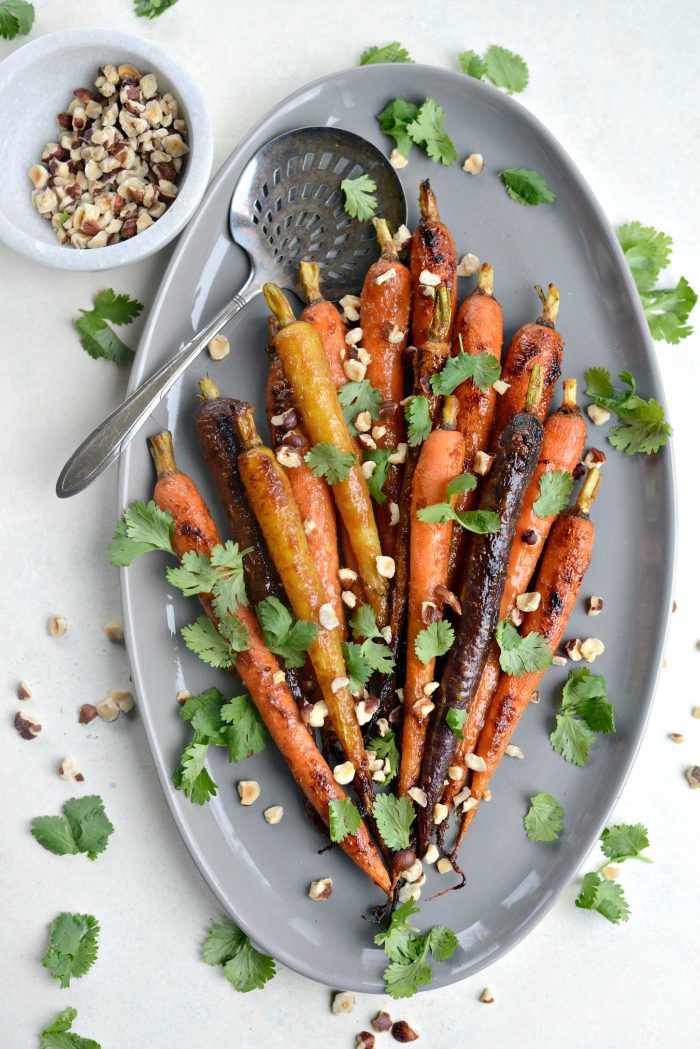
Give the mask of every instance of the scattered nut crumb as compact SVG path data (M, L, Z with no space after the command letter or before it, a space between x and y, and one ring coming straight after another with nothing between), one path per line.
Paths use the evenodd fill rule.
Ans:
M598 615L602 612L604 605L603 598L594 595L589 598L587 613L590 616L594 616Z
M681 743L685 742L685 737L682 733L674 732L670 732L669 735L670 740L675 743Z
M686 777L692 790L700 788L700 766L695 765L690 767L686 771Z
M603 654L605 650L605 645L599 638L588 638L581 642L580 649L581 657L588 662L593 663L598 656Z
M312 882L310 886L308 894L309 898L315 901L320 901L328 899L332 895L333 885L333 880L329 876Z
M449 813L448 806L439 802L434 805L433 812L433 821L435 825L441 824L447 817Z
M601 872L606 880L615 880L620 876L621 871L620 867L615 865L609 864L604 867Z
M535 689L531 695L529 702L533 704L538 704L540 701L540 691Z
M483 795L482 800L487 803L491 801L492 799L492 794L491 790L487 788L484 792Z
M439 859L439 851L437 847L434 843L429 844L422 861L425 864L433 864Z
M420 272L419 279L419 284L428 287L434 288L440 286L442 280L441 276L426 269L424 269Z
M253 780L243 780L238 783L237 787L241 804L245 806L250 806L259 798L261 791L259 783Z
M351 992L344 991L335 994L332 1000L332 1012L335 1014L348 1013L354 1010L356 1002L355 997Z
M274 672L272 678L273 684L277 685L281 685L285 682L286 678L284 671L280 670Z
M510 387L510 384L505 382L504 380L498 379L493 384L493 388L497 394L501 395L505 394Z
M493 993L490 988L486 987L482 992L480 996L479 1001L485 1004L493 1004L495 1000Z
M697 706L693 708L692 713L692 717L695 719L700 719L700 706Z
M375 280L375 285L381 285L390 281L397 277L396 268L391 267L380 274Z
M411 240L411 232L405 224L402 224L396 232L393 238L395 247L397 251L401 251L407 248Z
M408 164L408 160L398 148L394 148L391 153L389 159L389 164L396 170L404 169Z
M303 461L301 455L295 449L291 448L287 445L281 444L275 451L275 457L278 463L282 466L289 469L295 469L301 467ZM304 528L306 533L307 530L305 522Z
M480 265L480 259L475 255L471 253L466 253L461 259L458 264L456 273L458 277L471 277L476 273Z
M275 805L265 809L263 814L266 822L271 825L276 825L282 820L284 813L283 805Z
M586 410L589 417L594 425L602 425L609 421L611 416L608 410L596 404L590 404Z
M215 361L219 361L225 358L230 352L230 344L228 338L222 334L218 334L212 339L207 348L210 358Z
M71 781L75 780L80 782L84 781L84 777L82 773L78 772L73 759L69 757L65 757L61 762L58 769L60 777L65 781Z
M581 650L581 639L570 639L564 643L564 648L569 659L573 661L581 661L583 657Z
M505 749L505 754L512 758L520 759L524 759L524 754L522 750L519 746L512 744L508 744Z
M452 872L453 868L450 860L446 857L442 857L437 860L436 867L437 871L441 874L446 874Z
M338 575L339 580L343 586L348 586L356 582L358 575L355 571L349 568L339 568Z
M477 175L483 171L484 165L483 156L479 153L473 153L468 156L464 162L462 170L468 174L473 175Z
M467 754L465 757L465 763L467 767L473 771L482 772L486 770L486 765L485 760L481 756L474 754Z
M356 1037L356 1049L375 1049L376 1040L374 1035L370 1032L366 1031L361 1031Z
M356 345L361 342L364 333L362 328L359 326L348 331L345 336L344 340L347 346L351 346Z
M17 711L14 720L14 726L21 737L26 740L33 740L42 730L42 725L31 715Z
M448 776L450 780L456 781L461 780L464 773L463 769L459 766L453 766L448 766Z
M96 705L96 712L102 720L109 723L114 721L119 717L121 710L117 702L108 696L107 699Z
M97 708L91 704L83 704L80 709L79 714L79 724L89 724L98 714Z
M393 1024L391 1031L393 1038L400 1043L405 1043L412 1042L418 1039L420 1035L411 1028L405 1020L400 1020Z
M407 884L402 885L398 892L398 899L400 903L404 903L410 900L419 900L421 893L421 889L419 885L406 883Z
M309 715L308 723L311 727L318 728L322 727L329 712L327 704L324 700L319 700L312 705Z
M336 614L334 606L330 601L321 605L319 612L319 620L320 624L324 629L331 630L339 626L340 622Z
M391 1027L393 1022L391 1016L385 1011L379 1011L371 1022L371 1025L375 1031L382 1033L388 1031Z
M539 607L541 600L540 592L534 591L521 594L516 598L517 608L521 611L526 613L534 611Z
M402 877L406 882L413 883L417 881L423 873L423 867L420 859L416 858L409 866L402 871Z
M408 796L412 798L413 801L422 808L427 807L427 795L420 787L414 786L407 791Z
M591 448L584 457L583 462L586 468L590 469L593 467L601 467L608 460L604 452L595 448Z
M131 692L123 690L113 690L108 693L108 699L114 701L121 712L127 713L133 709L134 703L133 696Z
M518 627L522 624L524 620L524 616L520 609L516 605L509 614L509 619L513 626Z
M376 567L378 574L384 578L390 579L394 577L395 571L395 562L393 558L385 555L379 555L375 557Z
M104 633L111 642L115 643L124 642L124 631L121 623L115 620L112 620L104 625Z
M566 657L557 654L553 656L552 661L552 665L557 666L565 666L568 661Z
M459 807L462 803L468 799L471 793L470 786L465 786L455 795L454 800L453 798L455 807Z
M32 698L33 694L29 686L26 681L20 681L17 687L17 693L18 699L23 700L27 700Z
M366 365L359 360L350 359L343 362L343 371L349 381L360 381L365 378L366 372Z
M389 729L389 724L387 718L379 718L376 724L377 731L380 737L385 737Z
M331 682L331 690L334 694L339 692L343 689L349 687L349 678L342 676L334 678Z
M407 457L408 445L404 442L400 442L397 446L394 452L391 453L387 458L388 462L394 465L399 465L405 462Z
M481 450L480 450L475 453L473 464L473 472L480 476L486 476L489 472L493 463L493 456Z
M48 632L50 636L55 637L65 636L67 629L67 621L65 617L53 615L48 619Z
M341 785L346 785L352 782L355 774L355 766L350 760L335 766L333 770L333 776L337 783Z
M191 697L191 692L186 689L182 689L177 692L176 697L176 703L182 707Z

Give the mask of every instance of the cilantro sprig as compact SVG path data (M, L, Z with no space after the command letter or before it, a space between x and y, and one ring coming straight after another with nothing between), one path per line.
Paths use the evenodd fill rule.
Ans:
M16 37L29 34L34 23L35 13L33 4L24 0L4 0L0 5L0 37L9 40L15 39Z
M361 222L365 222L371 219L377 212L376 182L367 174L365 173L354 179L342 179L340 187L344 195L344 208L347 214Z
M533 511L539 518L546 518L556 516L568 506L569 501L573 487L573 475L566 471L556 469L545 472L539 479L538 488L539 494L533 505Z
M462 731L466 722L468 714L465 709L451 707L446 711L445 720L449 728L458 739L466 739Z
M328 483L332 485L343 481L348 477L356 461L355 457L352 453L340 451L333 443L321 442L313 446L305 455L305 461L316 476L325 477Z
M509 95L524 91L529 81L529 71L525 60L518 54L496 45L491 45L483 57L473 50L464 51L459 56L460 67L463 73L474 78L488 81L496 87L504 87Z
M387 993L395 999L410 997L421 987L431 982L432 970L428 962L430 957L436 961L449 960L459 943L453 931L443 926L434 926L428 933L417 935L419 931L409 920L420 911L413 900L409 900L394 911L387 927L375 935L374 942L383 948L391 963L384 972Z
M620 424L611 428L607 439L614 447L628 455L639 453L651 454L656 452L667 443L673 432L672 428L665 418L664 408L653 398L643 399L637 394L635 377L627 370L619 373L619 379L628 389L613 386L609 371L601 367L592 367L585 372L586 388L585 393L597 404L606 408L618 416Z
M175 525L171 515L166 511L161 510L152 499L147 505L138 499L127 507L118 522L111 542L108 549L111 564L117 566L129 566L137 557L154 550L159 550L169 553L174 553L171 540Z
M652 336L655 340L662 340L675 344L692 334L693 328L687 324L689 316L697 301L697 295L683 276L674 288L654 288L662 270L669 265L673 241L671 236L635 221L619 227L618 238L639 293Z
M544 203L553 203L557 196L549 187L543 177L537 171L520 168L500 170L499 176L503 182L509 197L517 203L527 206L534 206Z
M98 1041L80 1036L71 1030L73 1022L77 1017L77 1009L70 1007L61 1012L53 1022L42 1031L41 1049L102 1049Z
M364 460L375 462L375 468L370 477L366 479L371 498L379 505L386 503L387 497L383 491L383 487L386 481L391 465L389 458L392 453L390 449L364 450Z
M358 432L354 424L354 420L360 412L367 411L373 421L379 419L382 400L380 391L373 386L368 378L360 380L347 382L338 389L338 399L340 404L351 435L355 436Z
M455 630L447 620L441 619L423 628L415 637L414 647L416 655L421 662L426 665L435 659L447 653L454 643L455 637Z
M415 819L415 810L411 799L405 795L399 798L389 792L377 794L373 806L373 815L380 834L387 847L396 852L409 847L410 841L410 829Z
M484 393L501 376L501 366L493 355L485 351L475 354L467 354L462 348L458 354L448 357L442 369L429 379L434 393L439 396L451 395L460 384L468 379L472 379L475 385ZM462 338L460 334L459 342L462 347Z
M359 64L364 65L383 63L409 63L413 64L413 60L406 49L398 42L398 41L394 41L386 45L380 47L376 45L370 46L364 50L361 56Z
M45 816L33 818L31 825L31 832L33 836L42 847L57 855L76 855L80 853L86 854L90 860L95 860L99 854L105 851L110 836L114 829L105 812L102 798L96 794L83 797L69 799L63 805L63 816Z
M494 635L499 646L499 660L502 671L510 676L520 677L529 672L535 672L546 669L552 663L552 656L545 637L534 630L524 636L520 635L515 627L507 620L502 620L498 624Z
M540 792L530 798L530 806L523 820L524 825L528 838L535 842L551 842L557 840L563 828L564 811L562 806L550 793Z
M141 313L144 307L138 300L132 299L126 294L117 294L111 289L104 289L93 298L93 310L81 310L81 316L73 321L80 335L81 345L92 358L106 358L118 365L131 364L135 354L121 339L110 326L110 322L119 326L129 324Z
M145 17L151 19L158 17L175 4L178 0L134 0L135 14L140 17Z
M98 949L97 939L100 929L96 918L92 915L63 912L50 923L48 948L42 959L42 965L49 970L54 978L59 980L61 988L69 987L71 979L80 978L86 974L96 960Z
M349 620L354 640L343 644L343 651L350 684L350 690L354 693L359 692L367 683L375 671L382 674L391 673L395 664L388 646L379 630L374 613L369 605L361 605Z
M420 145L434 162L450 166L457 158L457 151L445 128L445 110L429 97L421 105L401 99L394 99L376 117L383 133L395 140L398 149L404 156L408 157L412 144Z
M422 395L413 395L408 398L404 407L405 418L407 423L407 441L410 446L417 446L426 440L430 433L432 428L429 413L429 401L427 397Z
M383 736L377 736L372 738L367 742L366 749L375 754L377 758L389 761L389 770L385 775L384 783L388 786L397 775L400 763L400 754L397 746L394 732L391 730L386 730Z
M356 834L362 823L362 819L358 810L350 798L332 799L329 803L329 835L332 842L342 842L346 837Z
M232 921L214 925L202 947L202 959L206 964L214 966L222 965L225 976L238 992L244 993L264 987L276 974L275 961L269 956L257 950L246 935Z
M642 852L649 846L648 831L642 824L619 824L603 830L600 839L601 849L606 860L594 871L587 873L583 878L581 890L575 902L578 908L596 910L609 921L615 924L629 920L630 909L622 886L615 881L601 877L601 872L610 864L620 864L630 859L638 859L647 863L654 862Z
M167 567L166 574L168 581L187 597L205 593L212 595L214 612L222 619L234 613L239 605L248 605L245 588L243 558L251 549L239 550L238 544L228 540L223 544L217 544L212 550L209 556L200 551L190 551L185 553L177 567Z
M447 487L445 502L433 504L417 509L417 518L424 523L445 523L451 520L459 524L467 530L479 534L486 534L498 532L501 524L501 520L498 514L492 511L473 510L463 511L456 511L450 501L453 496L474 489L477 483L475 476L469 473L464 473L450 482Z
M313 622L302 620L295 620L288 608L272 595L258 604L256 608L257 616L262 628L265 643L271 652L283 659L286 668L298 668L304 665L307 651L313 643L318 633L318 626Z
M597 741L596 733L610 734L615 732L614 708L607 697L605 676L592 674L586 667L572 669L563 688L561 710L555 716L556 726L550 737L551 746L567 761L583 767L590 758L590 749Z

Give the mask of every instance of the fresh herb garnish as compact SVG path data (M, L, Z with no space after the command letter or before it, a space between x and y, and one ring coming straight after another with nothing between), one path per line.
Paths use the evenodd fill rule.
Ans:
M538 486L539 494L533 505L533 511L540 518L552 517L557 515L568 506L569 501L573 487L573 477L571 473L557 469L543 473L540 478Z
M276 970L274 959L254 948L248 936L230 921L213 926L202 948L202 960L209 965L222 965L226 977L237 991L244 993L261 988L275 976Z
M442 926L435 926L425 935L416 935L419 930L408 922L420 910L411 899L394 910L388 927L375 935L374 942L382 947L392 964L383 972L387 991L394 999L409 997L416 993L419 987L428 984L432 978L432 971L428 961L430 953L435 961L447 960L451 957L458 944L457 938L452 931Z
M410 828L415 819L415 811L411 799L406 796L398 798L393 794L388 792L379 794L375 797L373 808L373 815L380 834L387 847L396 852L409 847L410 841Z
M171 540L175 525L171 515L167 512L162 510L151 500L147 505L138 500L127 507L118 522L111 542L108 549L111 563L116 566L129 566L137 557L154 550L160 550L170 553L174 553Z
M597 732L608 734L615 732L614 708L607 698L605 676L592 674L588 668L575 668L570 672L562 694L562 709L556 716L556 726L550 737L551 746L569 762L581 766L589 762L590 748L595 744Z
M386 481L391 465L388 458L392 453L390 449L364 450L364 460L375 462L375 468L370 477L366 481L371 497L378 505L386 503L387 497L382 490Z
M384 674L390 673L395 668L391 652L378 628L375 615L369 605L361 605L350 619L350 626L353 634L354 642L343 642L343 651L352 692L357 692L366 685L374 671ZM359 639L364 639L358 644Z
M640 296L652 337L656 340L662 340L675 345L693 333L693 328L686 323L690 314L697 302L698 296L685 277L681 277L675 288L657 289L642 292Z
M338 399L340 404L351 435L355 436L358 431L353 424L356 417L360 412L367 411L370 415L371 419L375 421L379 418L382 400L380 392L373 386L369 379L347 382L338 389Z
M377 736L370 739L367 744L367 750L375 754L377 758L389 761L389 771L385 773L385 778L383 782L388 785L397 775L400 763L400 755L396 743L394 731L387 729L383 736Z
M140 17L145 17L152 19L159 16L175 4L178 0L134 0L135 14Z
M111 289L105 289L94 297L92 311L80 310L82 316L73 321L80 335L81 346L94 358L106 358L119 365L131 364L135 354L119 337L113 330L108 322L119 325L130 324L143 311L143 305L125 294L118 295Z
M492 511L473 510L465 511L456 511L448 501L431 505L418 509L417 513L418 519L425 523L445 523L451 519L467 530L479 534L488 534L498 532L501 522L499 515Z
M344 208L347 214L361 222L366 222L376 214L377 204L376 191L377 187L375 181L366 173L354 179L342 179L340 188L344 195Z
M49 924L49 941L47 950L42 960L42 965L51 971L51 975L60 981L61 988L68 988L71 980L84 976L96 960L98 948L97 939L100 929L96 918L92 915L62 912Z
M460 495L472 490L476 487L476 477L468 471L455 477L449 481L446 487L446 500L449 501L455 496Z
M637 221L621 226L618 230L618 238L636 284L653 338L675 344L692 334L693 329L686 322L697 301L697 295L683 276L675 288L661 289L654 286L662 270L669 265L673 238L650 226L643 226Z
M638 290L642 292L652 290L662 270L669 265L673 241L670 236L650 226L643 226L637 220L617 228L618 239Z
M522 205L535 206L544 203L551 203L556 199L554 192L550 190L544 178L536 171L525 169L503 169L499 174L511 199Z
M533 630L525 636L520 635L514 626L508 620L503 620L498 623L495 633L495 637L500 649L499 660L502 671L510 676L520 677L529 672L535 672L546 669L552 663L552 656L544 636Z
M435 162L439 162L448 167L457 159L457 151L445 128L445 110L432 99L428 98L421 106L415 118L408 126L406 130L413 142L423 147L430 158Z
M286 668L299 668L304 665L307 651L313 643L318 633L318 626L313 622L302 620L295 620L288 608L272 595L257 605L257 616L262 628L266 646L276 655L283 659Z
M493 44L482 58L473 50L464 51L459 56L460 67L465 74L477 79L489 81L495 86L505 88L508 94L520 93L528 86L529 72L525 61L520 55Z
M365 65L381 63L414 63L408 52L397 40L381 47L375 46L371 46L365 49L360 58L360 65Z
M463 740L465 737L462 731L467 719L467 710L452 707L446 712L445 719L448 726L456 737Z
M33 4L24 0L4 0L0 4L0 37L10 40L22 35L27 35L31 30L35 16Z
M422 395L413 395L408 398L404 408L405 416L408 427L407 441L410 446L415 446L420 444L428 438L432 428L429 415L429 402L427 397Z
M430 381L433 392L439 396L451 395L460 384L468 379L472 379L474 383L481 391L485 391L497 381L501 373L501 366L493 355L485 351L477 354L468 354L462 350L457 355L448 357L442 370L431 376Z
M552 795L542 791L530 798L530 807L523 820L525 829L529 840L537 842L549 842L557 840L563 828L563 821L564 811L562 806Z
M181 631L186 647L196 655L209 666L216 669L230 669L235 661L231 646L206 616L201 615L194 622L183 627Z
M332 799L329 803L329 832L330 840L337 843L343 841L346 837L356 834L362 823L362 819L358 810L350 798Z
M212 550L209 556L199 551L189 551L184 554L178 566L166 568L167 580L188 598L200 594L211 594L213 598L212 606L216 615L222 619L233 614L239 606L248 604L245 588L243 568L243 558L249 549L240 551L237 543L227 540L225 544L217 544Z
M31 833L41 846L57 855L85 853L91 861L106 849L109 837L114 829L105 812L102 798L97 795L90 795L80 798L70 799L63 804L63 816L49 816L37 817L32 820Z
M61 1012L53 1022L42 1031L41 1049L101 1049L100 1044L93 1039L85 1038L70 1030L78 1014L75 1008L69 1007Z
M417 635L414 642L415 654L425 666L432 660L445 654L453 645L455 638L454 628L447 620L441 619L423 628Z
M312 447L305 455L305 461L316 476L325 477L330 485L344 481L349 475L356 461L352 453L342 451L331 443L321 442Z
M609 921L616 924L629 918L630 910L622 886L616 882L601 876L601 871L610 864L620 864L629 859L638 859L650 864L652 860L641 853L649 846L648 833L643 824L619 824L604 830L600 836L601 849L606 859L595 871L586 874L583 879L581 891L575 902L578 908L596 910Z
M420 107L416 104L400 99L393 99L381 113L377 114L376 118L383 133L395 140L397 148L407 158L412 145L412 140L407 128L417 117Z
M666 444L673 431L669 423L665 420L664 409L654 398L644 399L637 395L635 378L628 370L619 374L620 381L630 389L624 390L613 386L609 371L601 367L592 367L585 372L586 388L585 393L597 404L615 413L620 421L620 425L614 427L609 431L608 440L617 449L629 455L637 453L655 453Z

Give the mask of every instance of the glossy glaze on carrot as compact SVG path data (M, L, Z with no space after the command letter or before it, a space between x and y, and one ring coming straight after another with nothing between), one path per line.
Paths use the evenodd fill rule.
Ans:
M453 238L448 228L440 219L436 198L428 179L420 183L419 194L420 220L412 236L410 248L410 268L412 287L411 326L411 344L420 349L427 338L433 315L433 299L425 285L421 283L421 275L426 271L440 278L440 286L448 288L450 294L452 322L456 313L457 285L457 253ZM437 287L432 286L433 296Z

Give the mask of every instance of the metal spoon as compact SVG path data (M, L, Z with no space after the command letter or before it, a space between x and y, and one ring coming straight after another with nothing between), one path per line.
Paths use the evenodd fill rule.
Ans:
M299 261L306 259L317 261L322 270L324 294L331 300L359 291L364 273L378 254L372 225L351 219L345 211L340 182L367 174L375 181L378 212L395 228L406 221L406 202L400 181L384 155L372 143L344 129L328 127L308 127L284 133L266 144L252 157L241 174L231 200L229 223L232 239L247 251L252 266L249 279L237 295L194 337L120 405L83 442L66 463L57 481L56 492L60 498L70 497L87 487L118 457L159 402L205 346L261 291L264 283L272 280L289 290L299 289Z

